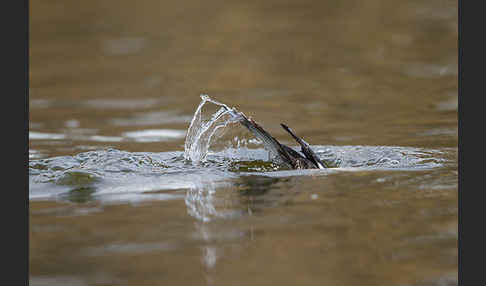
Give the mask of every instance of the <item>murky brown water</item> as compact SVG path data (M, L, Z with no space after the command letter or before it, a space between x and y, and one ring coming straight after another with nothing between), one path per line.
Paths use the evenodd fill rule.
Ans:
M457 3L453 1L211 1L168 2L147 0L132 2L108 1L69 1L30 2L30 167L29 268L31 285L453 285L457 285ZM283 143L295 145L278 123L285 122L313 145L328 146L349 164L328 172L302 175L282 171L241 175L219 161L207 169L186 166L177 160L184 149L184 136L202 92L251 116ZM358 166L386 156L411 163L402 168L354 168L352 156L363 153L366 159L356 159ZM424 168L413 160L424 157L423 164L434 163ZM387 146L393 149L364 147L356 146Z

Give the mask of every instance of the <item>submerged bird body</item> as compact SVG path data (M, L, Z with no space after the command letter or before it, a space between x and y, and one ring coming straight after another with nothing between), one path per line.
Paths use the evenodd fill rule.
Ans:
M263 141L265 148L278 157L282 161L294 169L323 169L327 167L312 150L307 142L306 142L295 134L289 127L284 124L280 124L297 142L301 147L301 151L303 155L291 148L279 142L254 121L248 118L242 113L238 111L239 118L239 122L243 125L259 139Z

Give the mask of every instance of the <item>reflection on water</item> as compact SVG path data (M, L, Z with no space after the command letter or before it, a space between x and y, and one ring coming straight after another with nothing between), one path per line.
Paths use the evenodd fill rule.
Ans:
M188 214L200 221L195 224L195 235L204 241L205 245L201 247L201 261L206 270L205 278L207 285L214 285L217 274L215 267L221 259L228 259L233 253L227 254L228 250L221 242L247 241L251 242L255 239L254 228L254 224L246 225L240 225L236 224L222 231L209 222L215 219L221 219L232 220L241 219L241 216L253 216L255 209L256 197L261 196L271 189L271 185L277 183L280 179L260 177L258 176L243 176L234 185L236 192L231 190L231 186L226 186L227 190L226 193L217 192L216 184L209 182L204 182L202 179L196 182L194 187L188 190L185 201L187 206ZM239 252L244 251L245 246L241 245Z
M339 162L340 167L322 170L270 170L262 162L266 157L266 150L230 149L208 155L207 163L194 165L183 158L183 152L135 153L112 149L86 152L75 155L34 160L30 161L31 237L31 246L37 250L30 260L37 268L46 256L55 265L64 265L67 251L74 264L85 265L94 259L107 270L109 281L127 281L121 273L131 272L129 281L142 279L137 269L161 268L157 271L179 272L178 265L184 264L200 284L201 278L209 284L223 284L246 271L257 272L269 265L306 274L312 282L351 283L363 280L362 266L353 260L356 255L392 273L406 271L410 262L442 269L436 277L433 272L417 273L413 277L433 280L454 279L457 236L457 170L454 166L456 149L431 150L399 147L347 146L312 146L319 155ZM304 261L311 258L317 263L334 270L331 277L312 272L308 264L292 263L289 259ZM88 266L81 277L73 276L87 284L95 283L100 272ZM370 286L386 278L373 271L365 275ZM32 282L51 281L56 278L38 275L31 278ZM74 247L56 248L51 247L56 240ZM68 266L59 281L70 275ZM118 260L107 268L104 261ZM179 281L177 276L170 275L170 281ZM159 274L153 274L155 285ZM347 270L339 272L344 264ZM350 272L357 277L348 278ZM235 169L234 162L242 168ZM235 266L228 268L228 262Z
M273 185L280 181L286 179L264 177L251 175L241 177L234 183L225 187L234 190L224 194L222 192L216 193L216 187L217 183L209 181L205 181L201 178L193 180L194 186L187 191L185 201L188 210L188 214L203 222L210 222L212 217L219 218L224 218L239 217L243 215L251 215L256 211L256 206L259 202L258 197L271 190ZM245 206L245 209L238 209L242 206ZM221 184L218 185L221 189Z
M40 132L29 132L29 140L50 139L52 140L63 139L65 138L65 135L63 134L42 133Z
M198 219L204 221L209 221L211 215L218 215L222 216L221 213L216 211L213 201L214 201L213 194L215 191L214 182L204 182L202 178L194 180L194 187L190 188L187 193L185 199L186 205L188 209L188 213Z
M32 1L30 6L29 173L29 257L30 285L322 285L457 285L457 176L457 1L443 0L419 1L388 0L354 1L180 1L70 1ZM268 160L268 152L243 129L233 126L208 147L205 159L195 165L184 158L185 135L201 93L235 107L257 121L278 140L291 146L295 144L278 124L286 123L312 145L317 154L333 167L325 170L283 170Z
M153 129L130 131L124 132L119 136L88 135L82 133L91 133L91 130L84 130L78 129L73 132L66 130L66 134L60 134L46 133L31 131L29 133L29 140L60 140L68 138L71 140L85 141L108 142L134 141L139 142L158 142L183 138L185 137L186 132L182 130L162 129Z
M184 273L200 283L201 279L209 284L224 284L243 274L246 281L259 282L261 276L274 277L268 270L268 265L306 276L309 284L327 281L332 284L358 282L371 285L384 281L395 281L400 285L412 280L455 282L457 227L456 184L457 172L453 169L439 167L405 172L388 170L361 170L337 172L326 175L268 177L257 174L225 179L221 182L211 181L209 176L193 174L181 177L189 183L186 188L179 182L180 189L136 194L142 183L150 184L155 181L149 177L129 186L122 184L107 195L103 189L116 184L112 181L98 186L98 191L92 192L89 187L74 189L57 197L58 203L49 206L49 200L32 200L31 219L31 244L36 250L31 257L31 261L39 271L40 263L47 257L53 266L64 264L67 251L73 265L88 265L93 261L98 261L100 268L85 267L80 278L88 284L94 283L101 269L111 275L112 280L131 284L144 278L151 285L166 279L183 284L179 274L182 268ZM118 203L112 204L113 191L132 188L132 192L117 195ZM442 269L439 271L421 271L409 276L416 264L427 269ZM69 267L58 267L56 273L69 275ZM52 247L59 240L75 248ZM144 273L154 268L153 278L142 277L139 273ZM150 197L156 195L180 195L174 199ZM285 279L297 283L302 279L294 275ZM121 202L144 202L131 206ZM61 202L66 199L76 205L67 205ZM368 269L369 262L379 270ZM168 273L168 278L154 273ZM260 273L256 276L246 276L251 273ZM39 273L50 273L47 268ZM131 273L126 279L125 272Z
M242 194L255 194L272 186L275 179L299 176L324 176L345 172L379 171L410 172L425 170L436 170L440 173L443 168L454 166L457 150L449 148L438 149L440 150L402 147L368 146L312 146L315 152L333 168L318 170L288 170L267 160L269 154L265 149L228 148L221 152L211 152L204 162L192 162L185 160L183 151L154 153L142 152L128 152L110 148L105 150L83 152L73 156L64 156L30 160L29 165L30 188L28 196L32 199L44 199L55 198L63 188L65 193L73 187L95 187L97 199L103 201L121 195L131 195L136 202L140 199L140 193L145 197L156 194L154 192L189 188L196 190L208 190L204 192L210 194L214 184L219 186L232 179L239 178L235 186L241 189ZM451 181L453 187L458 183ZM198 197L198 191L193 194Z
M151 130L132 131L123 133L124 137L132 138L136 141L147 142L159 142L164 140L168 140L177 138L181 138L185 137L186 132L182 130L159 129L149 129Z

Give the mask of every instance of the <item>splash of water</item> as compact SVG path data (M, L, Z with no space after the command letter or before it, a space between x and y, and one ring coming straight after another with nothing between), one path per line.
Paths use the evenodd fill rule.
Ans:
M185 150L184 155L185 159L196 163L204 160L208 152L212 140L221 137L224 133L226 127L231 123L236 122L239 118L239 112L234 108L230 108L224 104L211 99L208 95L202 94L201 96L201 101L194 114L187 132L185 143ZM204 120L202 117L202 108L208 102L222 107L217 112L213 114L209 120Z

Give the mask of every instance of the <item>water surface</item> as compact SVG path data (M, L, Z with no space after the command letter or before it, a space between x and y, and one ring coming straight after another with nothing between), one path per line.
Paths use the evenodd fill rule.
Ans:
M148 0L135 3L112 1L84 1L82 5L57 1L30 4L29 193L29 259L30 285L396 285L457 285L457 3L453 1L346 1L332 2L300 1L229 1L172 3ZM278 124L285 123L301 135L332 168L321 170L288 170L270 161L261 143L242 127L231 123L221 137L215 136L206 156L196 163L185 156L185 136L202 94L207 94L253 118L282 143L294 146L294 141ZM212 115L219 107L208 106L205 115Z

